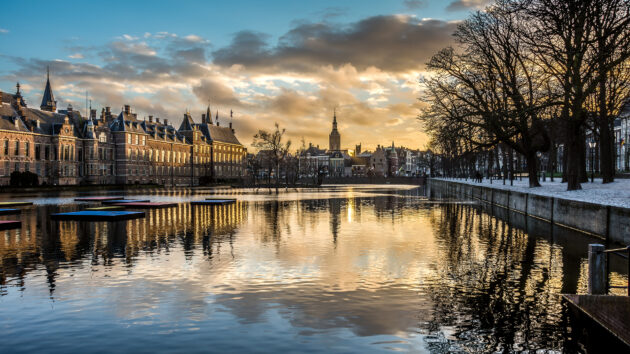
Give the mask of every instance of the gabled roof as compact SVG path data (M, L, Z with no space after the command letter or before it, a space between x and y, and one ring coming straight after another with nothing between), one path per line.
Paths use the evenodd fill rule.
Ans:
M305 156L309 154L312 156L316 156L325 155L326 151L324 149L320 149L317 147L312 145L301 153L303 154L301 155Z
M208 125L210 135L210 139L213 141L228 143L232 144L241 145L241 144L236 137L233 132L231 128L227 127L223 127L212 125Z
M189 112L184 113L184 117L180 126L178 130L181 131L191 131L193 130L194 122Z
M194 124L192 125L198 127L201 132L206 139L205 140L210 143L215 141L238 145L242 145L238 140L235 135L231 128L225 127L216 126L212 124L203 123L201 124Z

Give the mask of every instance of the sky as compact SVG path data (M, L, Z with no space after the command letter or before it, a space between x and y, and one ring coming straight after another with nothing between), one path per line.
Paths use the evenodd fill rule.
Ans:
M150 115L170 120L177 129L187 109L198 123L208 104L222 125L232 120L238 139L249 147L258 129L272 130L277 121L297 148L304 142L327 147L333 113L336 109L342 148L352 149L361 142L363 149L373 149L379 144L423 148L428 139L417 119L421 106L419 78L425 74L425 63L439 50L452 44L452 34L459 22L492 0L410 0L290 1L286 0L178 1L14 1L4 4L0 13L0 91L15 92L15 84L19 81L27 104L32 107L40 106L48 66L58 109L65 109L69 104L85 112L86 91L91 106L99 111L108 105L117 113L128 103L141 119Z

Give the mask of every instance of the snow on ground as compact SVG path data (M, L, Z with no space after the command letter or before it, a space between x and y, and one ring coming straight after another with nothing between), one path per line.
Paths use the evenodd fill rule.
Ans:
M489 179L484 179L482 183L477 183L468 178L468 180L451 178L435 178L440 180L451 181L473 185L481 185L501 189L510 190L532 194L593 203L628 208L630 208L630 179L619 179L612 183L602 184L600 179L595 179L595 183L582 183L582 190L570 191L566 191L567 183L561 183L559 177L552 183L548 178L546 182L541 182L541 187L529 188L527 178L520 180L514 180L514 185L510 186L509 179L504 186L502 180L493 180L491 185Z

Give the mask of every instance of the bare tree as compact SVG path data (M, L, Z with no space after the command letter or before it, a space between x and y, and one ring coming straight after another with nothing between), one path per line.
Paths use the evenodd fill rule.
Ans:
M580 177L584 175L584 153L585 149L584 130L589 118L595 113L600 115L600 138L605 146L602 151L606 170L606 181L611 181L614 173L614 162L610 161L614 153L611 148L612 132L607 128L610 113L606 107L611 92L605 88L608 75L625 62L630 55L630 19L629 4L627 0L513 0L512 2L519 5L527 15L528 29L527 36L538 61L554 79L553 85L559 88L562 94L560 106L560 118L564 121L567 189L572 190L581 189ZM599 90L599 107L597 112L588 112L587 107L587 100Z
M435 74L424 81L430 108L420 116L430 130L435 130L436 126L447 132L451 140L455 136L470 143L473 148L486 149L495 147L501 142L525 156L527 163L530 187L540 186L537 176L538 168L536 152L549 150L550 140L544 121L549 118L548 111L553 104L554 95L546 83L547 74L538 68L523 36L523 24L519 11L513 7L509 1L499 1L484 12L477 12L459 26L455 34L459 51L452 48L445 49L436 54L427 65ZM487 166L493 166L491 160ZM492 155L492 149L487 151Z
M271 163L275 166L276 176L276 191L278 190L280 178L280 167L287 157L292 142L289 140L284 141L283 137L286 132L285 128L280 129L279 124L275 122L275 131L271 132L265 130L261 130L256 134L254 136L253 146L259 149L266 151Z

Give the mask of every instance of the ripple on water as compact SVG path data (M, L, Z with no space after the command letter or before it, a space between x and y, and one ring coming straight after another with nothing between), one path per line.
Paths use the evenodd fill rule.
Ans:
M145 219L111 223L51 222L45 216L60 210L77 210L76 195L44 196L21 214L22 229L0 233L0 340L15 352L45 351L54 353L110 351L147 352L215 351L244 352L363 352L380 351L481 352L509 350L562 350L571 339L564 310L557 293L584 291L586 246L591 240L571 234L528 234L517 217L508 223L472 202L452 200L427 200L420 190L401 186L361 186L353 187L329 186L317 190L269 192L261 190L209 191L143 191L132 196L157 201L180 201L179 207L148 212ZM238 198L239 202L224 206L192 207L184 202L204 198L208 195ZM623 269L612 269L611 282L618 285L628 281Z

